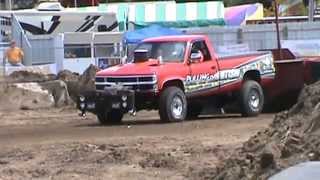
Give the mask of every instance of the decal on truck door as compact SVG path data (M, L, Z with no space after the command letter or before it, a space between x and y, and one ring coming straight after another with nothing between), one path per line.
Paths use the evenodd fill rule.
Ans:
M185 91L188 92L192 92L205 89L213 88L219 86L219 78L218 74L212 74L206 73L208 74L202 74L190 76L187 76L185 82Z
M185 90L186 93L190 93L198 91L216 88L241 80L245 74L247 72L251 70L258 70L262 78L265 77L271 77L273 78L275 74L275 70L273 62L272 55L268 53L267 55L261 56L254 60L248 63L239 66L233 69L222 70L214 74L205 74L191 75L187 76L184 82Z

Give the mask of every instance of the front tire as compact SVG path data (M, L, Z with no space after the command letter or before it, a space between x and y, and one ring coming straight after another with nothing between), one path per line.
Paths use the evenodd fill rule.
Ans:
M98 121L99 121L101 125L107 125L116 124L120 124L122 122L123 114L120 110L118 110L112 109L112 110L108 112L104 110L105 111L101 110L98 113L97 111L97 115Z
M263 91L259 83L255 81L251 80L246 80L248 81L245 81L242 87L240 94L240 105L242 116L247 117L252 117L257 116L262 112L264 104L264 96Z
M184 93L180 88L172 86L167 88L162 92L160 96L159 109L160 119L165 122L177 122L185 120L187 115L187 102L186 97Z

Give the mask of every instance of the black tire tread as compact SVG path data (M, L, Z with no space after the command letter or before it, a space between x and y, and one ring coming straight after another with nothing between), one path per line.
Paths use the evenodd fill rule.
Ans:
M259 83L253 80L246 80L243 84L242 88L241 88L239 100L241 101L239 103L240 107L242 116L247 117L253 117L257 116L262 112L264 103L264 96L262 88ZM248 94L251 88L256 88L258 91L260 95L260 107L258 111L252 111L247 102L248 100L247 94Z
M179 88L175 86L172 86L168 87L161 93L159 103L159 111L160 119L165 122L175 122L184 120L186 117L186 111L184 117L181 119L174 119L168 111L168 98L172 97L175 93L178 93L184 97L186 104L186 100L184 92Z

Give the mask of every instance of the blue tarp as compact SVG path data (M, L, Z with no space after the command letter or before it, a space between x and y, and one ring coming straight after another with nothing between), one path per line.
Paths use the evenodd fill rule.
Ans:
M174 35L178 35L185 34L181 31L176 29L163 27L158 25L151 25L151 26L133 31L126 32L124 35L124 42L128 44L134 44L138 43L147 38L157 37L162 36Z

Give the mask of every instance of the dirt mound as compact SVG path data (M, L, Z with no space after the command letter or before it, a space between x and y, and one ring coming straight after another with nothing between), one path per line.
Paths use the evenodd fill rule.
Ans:
M65 106L71 104L71 101L67 89L66 85L63 81L57 80L55 81L38 82L16 83L0 83L0 110L18 110L20 109L25 110L46 108L55 107L60 107Z
M48 108L54 106L54 99L52 95L46 90L42 88L41 87L38 83L15 83L13 84L0 84L0 110L20 110L20 109L24 110L31 109Z
M78 81L79 79L79 75L78 73L74 73L68 70L64 70L60 71L57 75L57 79L65 81Z
M79 95L82 91L93 90L95 90L95 76L98 69L96 66L92 65L90 65L84 72L83 74L79 76L80 75L70 72L72 71L65 70L58 73L58 79L63 80L67 85L69 94L72 99L72 100L76 102Z
M81 76L68 70L64 70L58 73L58 75L45 74L36 72L28 71L15 71L0 84L0 109L5 110L34 109L40 108L59 107L72 104L72 100L75 102L81 91L86 90L95 90L95 86L94 82L97 69L95 66L91 65Z
M8 81L13 82L42 82L54 80L56 79L56 76L52 74L44 74L36 72L26 71L16 71L12 73L11 73L8 78Z
M95 90L95 77L96 73L98 70L98 68L96 66L92 65L90 65L84 72L80 77L80 81L79 82L81 89L82 90Z
M49 81L41 83L39 83L42 88L48 90L49 93L53 96L55 104L55 107L61 107L66 106L72 104L72 102L70 98L66 83L60 80L56 80L54 81Z
M320 81L314 84L304 88L299 97L297 104L288 111L280 113L276 115L273 122L268 129L255 135L233 154L230 159L229 159L215 170L209 170L216 173L217 175L210 178L219 180L226 179L230 180L259 179L264 180L283 169L301 162L320 160Z

